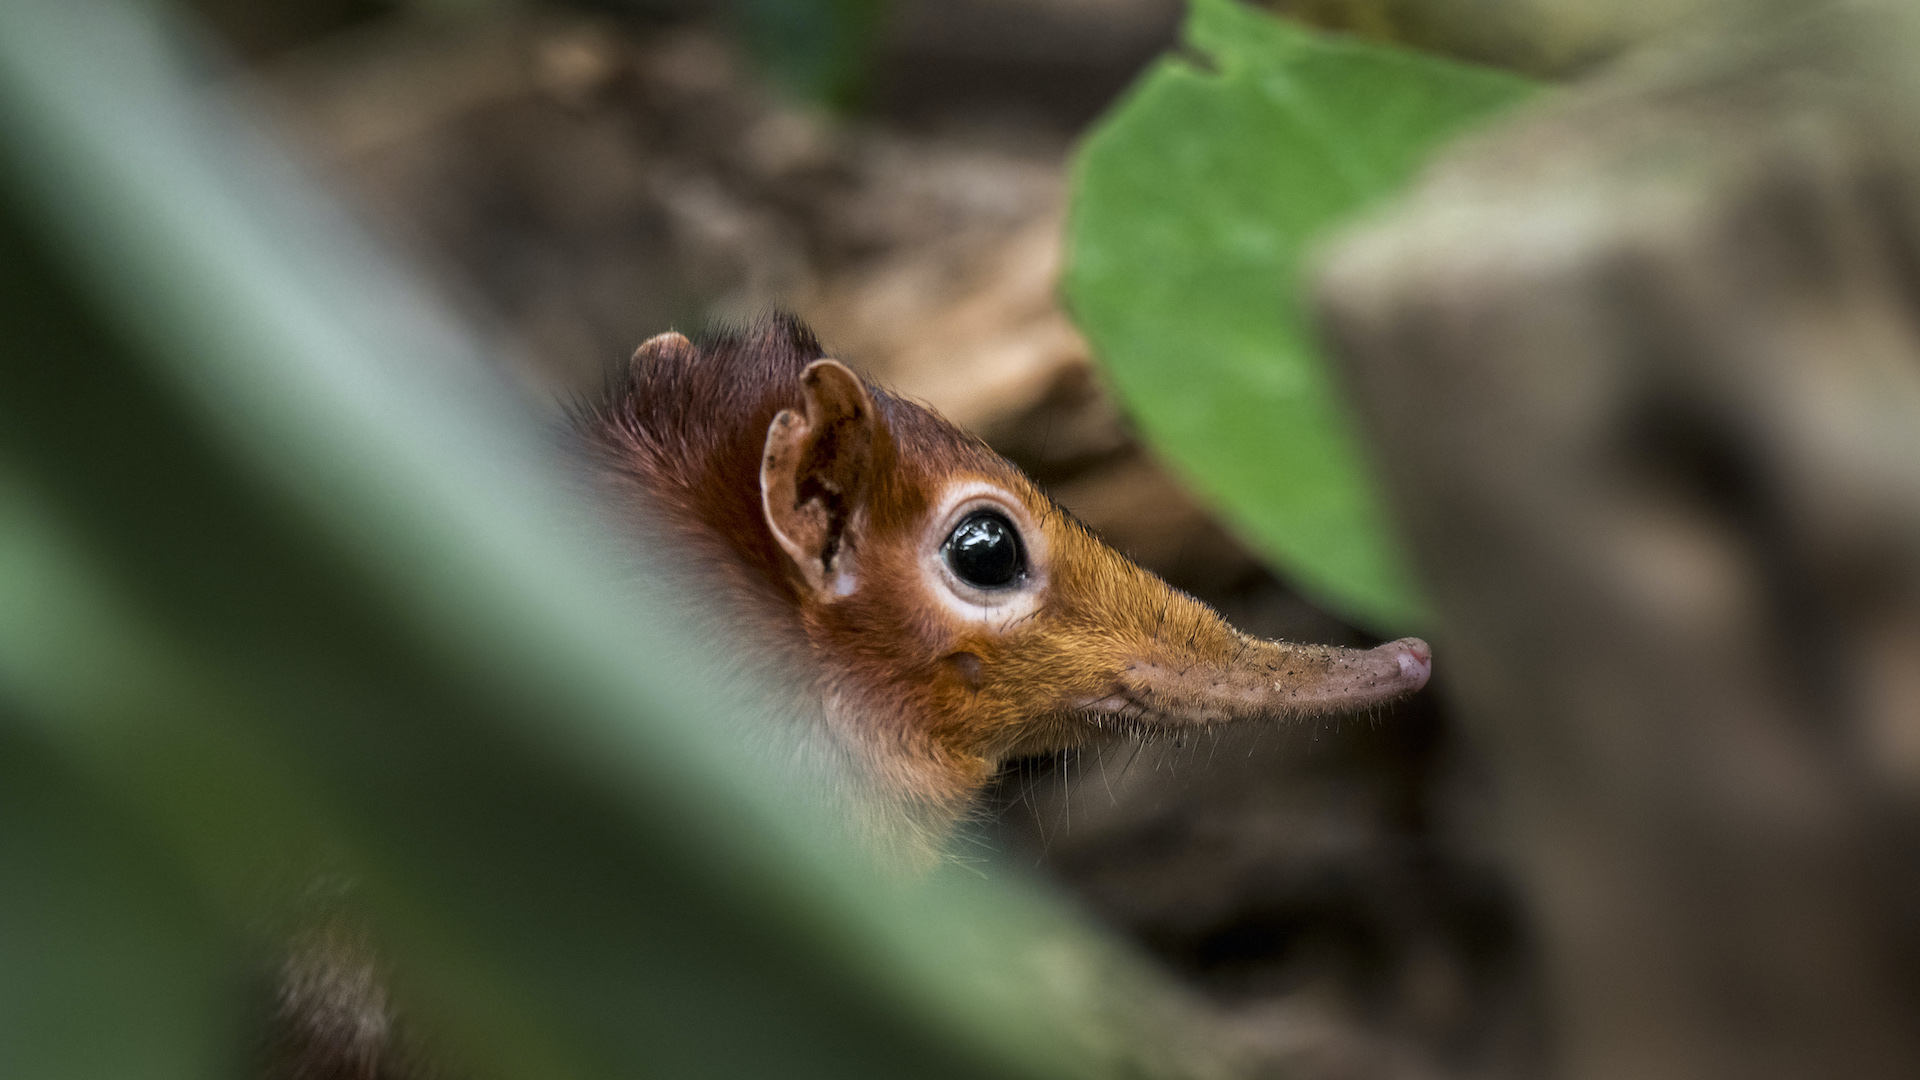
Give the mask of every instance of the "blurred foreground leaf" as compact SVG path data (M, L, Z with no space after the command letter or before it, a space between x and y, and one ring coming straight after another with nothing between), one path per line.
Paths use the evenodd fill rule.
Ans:
M1225 0L1194 0L1184 37L1193 52L1160 60L1086 142L1077 161L1065 290L1074 315L1148 438L1307 592L1377 630L1416 628L1428 618L1382 513L1338 389L1312 337L1301 298L1303 256L1321 235L1403 184L1441 142L1528 95L1532 84L1510 75L1309 31Z
M191 64L153 5L105 0L16 0L0 5L0 748L0 1058L6 1076L208 1075L228 948L284 932L275 903L324 869L347 876L410 1001L479 1076L974 1077L1227 1076L1231 1049L1185 1019L1161 984L1038 897L961 872L914 885L887 880L837 838L846 828L812 797L832 778L795 764L763 700L719 678L648 575L613 557L550 451L551 438L489 368L484 350L388 261Z
M203 1080L233 1063L235 1010L224 985L225 942L184 875L155 854L151 839L121 809L88 788L64 763L0 716L0 1076L55 1080L140 1076L160 1080Z

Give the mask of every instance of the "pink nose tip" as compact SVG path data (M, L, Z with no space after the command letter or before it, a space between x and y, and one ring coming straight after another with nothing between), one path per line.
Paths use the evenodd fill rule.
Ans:
M1431 648L1422 639L1406 638L1392 643L1389 647L1396 649L1396 657L1401 674L1410 682L1411 688L1416 690L1424 687L1431 674L1432 655Z

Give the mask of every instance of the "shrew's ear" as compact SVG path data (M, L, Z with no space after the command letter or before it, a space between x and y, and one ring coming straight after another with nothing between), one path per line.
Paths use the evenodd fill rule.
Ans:
M882 426L860 378L835 360L821 359L809 365L801 376L805 397L805 415L783 409L770 424L762 460L761 481L763 511L774 537L795 563L807 585L824 601L853 592L856 582L851 528L871 485L875 446Z

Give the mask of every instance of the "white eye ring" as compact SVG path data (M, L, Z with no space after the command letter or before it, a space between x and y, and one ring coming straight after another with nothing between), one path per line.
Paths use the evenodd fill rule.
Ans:
M1046 535L1020 499L1000 486L983 480L958 481L946 490L932 513L921 546L922 577L941 608L964 623L983 624L994 631L1003 631L1037 611L1046 589L1048 561ZM1025 554L1025 572L1008 586L986 589L967 583L954 572L944 550L954 529L968 517L984 510L1004 516L1017 533Z

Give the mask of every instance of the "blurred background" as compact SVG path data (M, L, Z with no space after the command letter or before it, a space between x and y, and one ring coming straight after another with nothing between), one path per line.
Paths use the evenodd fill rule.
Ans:
M368 913L341 940L385 1024L385 982L499 1074L864 1076L1904 1078L1920 1053L1920 407L1920 12L1899 0L1296 0L1274 21L1233 0L757 0L134 2L0 2L0 329L0 967L0 1074L205 1077L241 1043L235 989L287 994L314 910ZM801 762L738 752L766 700L686 657L690 635L606 583L633 567L603 559L544 457L574 404L653 333L744 321L777 306L808 320L835 356L980 434L1116 546L1258 635L1355 646L1389 626L1430 634L1440 658L1431 691L1375 714L1010 763L948 863L912 887L884 883L821 826Z
M337 0L261 4L198 0L199 14L238 65L231 78L293 137L307 158L511 356L528 399L555 416L653 333L746 319L775 305L799 313L837 357L982 435L1115 546L1260 636L1356 646L1374 640L1288 590L1143 448L1058 299L1063 221L1074 141L1150 62L1177 43L1179 0L947 0L446 5ZM1378 714L1283 731L1252 729L1011 765L998 782L962 858L1039 871L1218 1003L1355 1062L1402 1056L1452 1070L1516 1073L1539 1053L1522 929L1493 844L1481 771L1432 692ZM1318 4L1294 12L1391 39L1408 31L1384 5ZM1575 62L1517 55L1493 57L1536 70ZM1445 21L1484 32L1496 19ZM1500 54L1501 42L1452 50Z

